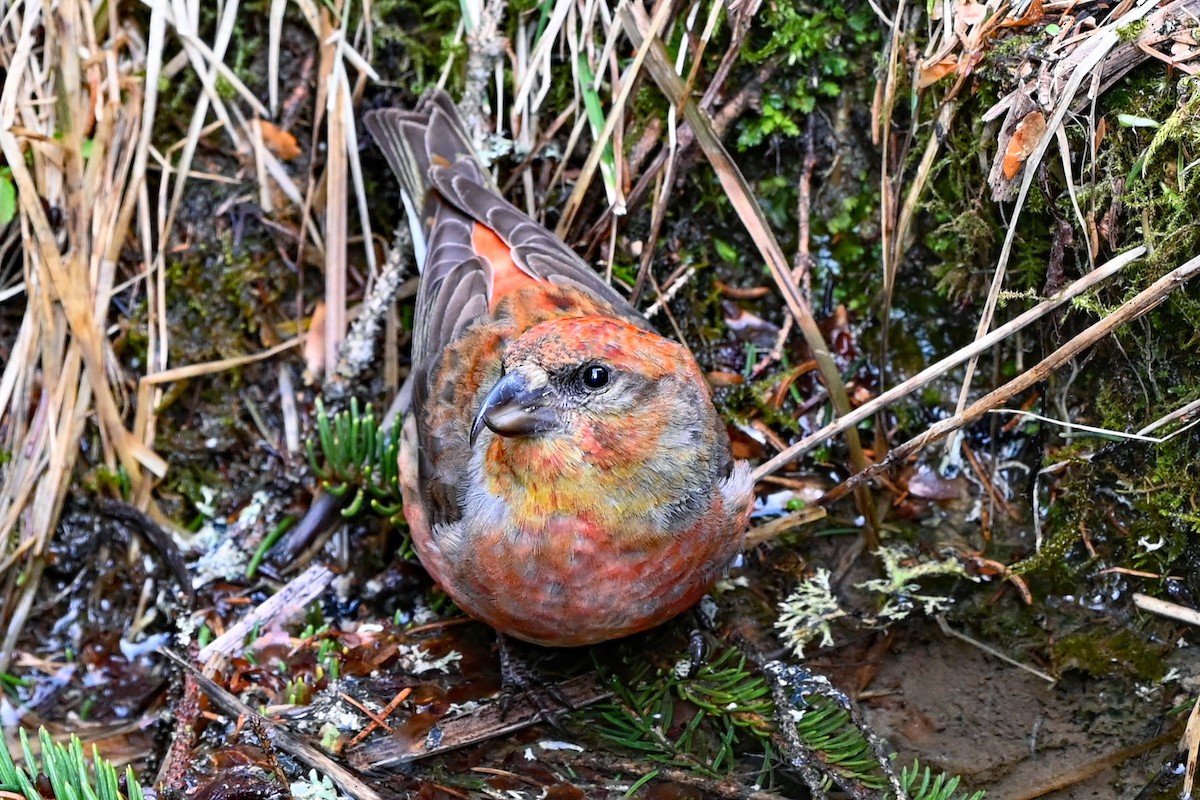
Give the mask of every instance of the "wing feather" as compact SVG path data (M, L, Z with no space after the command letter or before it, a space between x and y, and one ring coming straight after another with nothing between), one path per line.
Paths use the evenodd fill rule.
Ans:
M649 328L647 321L623 296L607 283L569 247L544 227L533 220L456 163L449 166L434 165L430 173L430 181L439 195L465 215L491 229L510 247L514 264L531 277L559 285L576 287L609 304L626 320L643 328Z

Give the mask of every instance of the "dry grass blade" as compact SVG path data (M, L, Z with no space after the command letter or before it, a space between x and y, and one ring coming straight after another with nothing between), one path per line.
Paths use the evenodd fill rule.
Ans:
M1146 435L1174 421L1188 419L1194 416L1200 408L1200 400L1195 400L1169 413L1138 431L1138 435ZM1167 438L1172 437L1200 422L1200 416L1188 422L1185 426L1172 432Z
M283 31L284 16L289 0L271 0L268 21L268 77L269 107L272 116L277 115L279 108L279 68L280 48Z
M983 337L990 328L1018 228L1018 220L1037 171L1036 167L1042 160L1070 108L1075 96L1085 79L1091 78L1095 69L1119 42L1122 30L1150 13L1156 4L1155 0L1143 0L1135 9L1091 36L1088 41L1086 53L1082 54L1069 75L1065 87L1038 143L1025 163L1022 181L977 331L977 338ZM967 365L956 411L961 414L967 400L976 362L973 358Z
M637 47L647 53L646 64L648 71L672 104L681 109L728 197L769 268L818 365L836 412L841 417L851 412L850 403L839 371L807 302L792 279L788 262L749 186L714 130L710 119L688 98L686 86L676 74L661 42L645 35L654 28L637 5L623 6L620 16L625 32ZM867 463L856 429L848 428L844 433L852 465L856 472L867 469ZM873 539L877 524L874 506L868 494L859 491L857 498L860 512L866 517L868 538ZM643 46L645 42L651 43L647 50Z
M889 170L893 158L889 152L892 144L891 125L898 83L900 79L899 60L902 47L901 21L905 18L906 0L900 0L891 27L891 34L887 49L886 78L877 87L872 117L873 125L872 138L879 145L881 152L880 186L882 246L881 255L883 271L885 305L890 305L892 291L899 262L900 240L895 233L895 195L892 188Z
M0 587L0 623L4 628L0 670L7 668L14 644L37 594L46 545L57 526L89 421L97 426L100 465L127 475L137 506L150 506L153 483L145 474L164 475L168 465L148 446L156 437L156 408L165 382L226 368L294 346L295 340L254 356L168 370L167 261L174 225L201 141L214 133L228 138L243 163L249 166L257 121L267 110L222 61L235 35L240 3L228 0L212 8L196 0L149 0L145 39L111 34L123 24L119 11L104 1L0 2L0 64L6 72L0 106L0 147L18 190L17 226L25 245L20 293L5 290L6 299L25 294L24 315L0 375L0 451L15 455L0 467L0 563L6 566ZM357 70L360 82L372 73L363 56L312 0L296 0L295 5L328 49L325 95L333 112L327 119L341 157L343 193L330 201L345 217L346 178L352 175L364 217L366 205L351 121L352 90L348 64ZM112 297L145 279L148 313L146 369L134 398L126 396L106 332ZM194 71L200 89L185 139L168 148L153 142L160 82L186 69ZM255 165L261 177L271 176L287 200L300 205L303 196L278 159L260 147ZM119 257L132 241L140 244L145 272L118 277ZM155 199L145 188L146 169L157 164L164 173ZM162 55L172 35L182 50L165 66ZM212 21L211 41L200 40L201 19ZM223 97L217 90L218 81L234 89L236 97ZM50 221L49 207L62 210L62 223ZM103 19L109 31L101 38L92 26ZM281 23L282 4L274 4L276 34ZM336 242L344 257L345 235ZM125 426L134 405L133 427ZM320 247L321 236L307 226Z
M0 6L0 59L6 73L0 107L0 146L17 188L19 223L23 240L26 309L12 353L0 377L0 449L13 454L12 460L0 466L0 532L6 565L26 558L24 569L6 570L0 590L5 635L0 654L0 672L7 669L16 639L32 606L44 564L44 549L58 522L89 417L96 412L104 461L112 470L120 466L137 482L144 466L159 473L166 464L125 429L117 387L110 382L111 353L104 329L115 276L114 255L125 242L133 207L123 200L141 191L141 173L138 166L142 92L121 90L146 66L140 55L120 41L98 42L92 24L98 11L90 5L66 0L50 9L39 2ZM62 224L51 224L46 208L62 209ZM83 52L101 56L82 61Z
M339 346L345 336L347 327L346 287L348 211L348 176L346 123L347 99L340 78L339 61L334 54L329 60L333 68L329 81L327 113L328 155L325 178L326 190L325 227L325 297L326 311L324 364L326 381L333 377Z
M827 513L823 507L813 505L753 527L747 533L744 548L748 551L761 544L773 540L783 534L826 517Z
M168 349L166 256L176 215L183 199L192 161L200 142L213 128L206 124L210 107L218 119L217 127L225 131L237 152L248 152L253 135L245 125L235 125L228 106L215 89L217 76L227 79L233 74L223 63L224 54L233 36L237 6L234 1L224 8L212 46L200 41L192 21L199 17L199 7L172 6L163 0L147 3L151 10L147 50L147 84L146 101L140 112L143 128L137 156L139 183L144 175L148 154L153 154L167 176L161 181L156 225L152 222L144 186L126 196L130 199L137 197L143 252L153 255L149 263L155 286L150 294L150 325L148 346L147 375L166 369ZM202 92L196 103L185 139L176 146L180 151L178 162L173 169L164 157L152 149L150 142L157 110L158 80L172 66L162 67L167 28L172 29L184 47L181 64L191 64L200 81ZM138 442L150 443L156 434L155 418L150 409L162 398L157 394L145 405L139 405L133 430ZM134 481L134 494L137 505L142 508L149 502L150 484ZM262 105L234 75L234 86L247 101L260 109ZM165 462L155 473L161 475L166 469Z
M320 7L311 0L296 0L296 4L320 45L320 65L317 81L315 130L325 123L327 159L322 179L312 181L308 187L302 210L308 234L324 253L326 274L323 346L320 359L327 380L333 378L338 360L338 349L347 331L346 275L349 240L349 188L353 186L362 230L366 261L372 278L377 274L376 257L367 208L365 185L358 153L358 141L353 112L354 99L365 78L378 78L366 59L350 41L347 29L350 13L350 2L340 6L340 18L332 20L328 8ZM308 222L310 211L323 183L325 231L320 235ZM265 166L288 195L299 194L273 159L269 159ZM270 29L269 54L278 48L282 29ZM365 3L361 21L364 30L370 27L370 3ZM358 73L357 87L351 86L350 67Z
M525 108L528 102L536 80L540 77L543 83L540 93L543 97L549 90L549 83L546 77L549 73L551 53L574 0L556 0L553 10L532 54L529 56L528 63L535 66L524 74L517 89L513 104L515 108Z
M564 208L555 233L561 237L566 235L583 200L584 196L618 122L622 117L621 113L630 93L637 82L636 78L656 39L658 33L666 23L671 4L662 2L653 19L646 22L645 34L635 45L638 51L622 76L620 88L602 128L581 170L571 195Z

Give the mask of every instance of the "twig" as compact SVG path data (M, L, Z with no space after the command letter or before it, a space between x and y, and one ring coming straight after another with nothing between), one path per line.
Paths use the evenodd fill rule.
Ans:
M810 250L811 220L811 186L813 172L816 164L815 143L815 113L808 113L804 139L805 156L798 184L797 219L798 240L797 251L793 265L793 277L796 283L805 286L808 291L811 283L811 270L814 262Z
M1146 253L1146 247L1138 247L1120 255L1074 282L1054 297L1043 301L1006 324L994 330L983 338L939 361L845 416L811 434L756 468L752 474L753 480L758 481L848 428L856 425L892 403L911 394L972 356L984 351L1115 274Z
M991 392L959 413L934 425L921 434L896 448L881 462L839 484L821 499L822 504L833 502L871 478L901 463L913 453L974 421L1014 396L1028 389L1062 366L1084 350L1110 334L1119 327L1142 316L1164 301L1170 293L1200 272L1200 255L1166 275L1125 303L1113 313L1089 327L1032 368L1003 386Z
M281 615L291 615L302 609L323 592L333 579L334 575L326 566L314 565L288 583L278 592L262 603L201 650L197 658L203 663L218 654L228 656L241 648L247 634L256 626L278 622Z
M472 711L439 720L426 736L407 742L392 738L383 738L349 751L345 754L352 765L363 770L389 770L413 761L441 754L457 748L489 740L535 724L540 720L540 711L527 698L518 698L505 714L496 702L484 704ZM598 702L610 696L611 692L599 685L594 674L587 674L558 684L554 687L576 709Z
M655 765L657 780L696 790L701 797L717 800L784 800L788 795L743 784L735 778L713 778L705 776L692 769L662 765ZM579 764L590 766L590 772L600 778L590 781L596 788L591 796L599 796L602 790L612 790L612 785L598 776L609 775L634 775L646 773L646 761L633 758L624 758L605 749L589 749L579 752L574 752L562 757L564 767L578 771ZM557 755L555 751L540 754L541 760L548 760ZM587 785L579 783L585 778L578 776L573 783L582 788Z
M386 726L385 721L395 710L412 692L412 687L403 687L393 698L378 715L378 722L373 715L370 723L349 742L348 747L352 748L358 745L380 726L386 727L390 732L391 728Z
M390 733L394 730L386 721L386 716L372 711L362 702L344 692L339 692L339 697L365 715L370 721L367 728L376 728L380 727Z
M1001 495L984 466L967 443L963 441L960 446L967 457L969 463L994 505L1002 509L1009 519L1015 521L1019 520L1020 516L1019 512Z
M1138 431L1138 435L1146 435L1169 423L1178 419L1182 419L1196 413L1200 408L1200 399L1197 399L1166 415ZM1196 423L1195 419L1186 426L1189 427ZM1179 432L1179 429L1171 434L1173 436Z
M172 717L171 742L161 762L154 782L154 786L164 786L167 790L178 792L182 795L186 788L186 781L197 730L195 726L201 712L200 689L191 672L184 672L180 697L171 707Z
M327 396L333 398L344 396L351 388L352 381L369 365L375 361L375 342L380 326L394 302L416 296L417 280L400 283L408 272L411 261L411 233L403 223L396 231L394 242L388 250L383 268L369 295L360 309L339 349L333 377L323 387Z
M1132 758L1139 756L1176 739L1179 735L1183 723L1177 723L1161 734L1153 738L1098 757L1065 771L1059 770L1055 776L1046 782L1024 789L1020 793L1007 796L1006 800L1033 800L1082 782L1108 769L1115 767Z
M1134 593L1132 597L1134 604L1144 611L1177 620L1195 626L1200 626L1200 611L1175 603L1166 601L1139 593Z
M1018 661L995 648L951 628L942 615L937 615L936 620L942 632L946 635L964 642L999 660L1025 671L1051 684L1057 683L1056 679L1052 676L1031 666Z
M330 777L346 794L359 800L385 800L382 796L356 774L335 761L313 746L291 735L281 724L262 716L223 687L197 670L192 664L172 651L160 647L158 652L189 673L212 702L230 716L241 716L260 721L274 746L291 755L306 765Z
M483 3L477 19L468 21L467 43L468 53L463 93L458 104L468 130L479 146L486 129L484 109L487 95L487 86L495 67L505 50L505 41L500 29L507 3L506 0L488 0Z
M324 253L325 283L325 311L323 362L325 379L330 381L335 375L338 350L347 333L347 306L348 192L349 174L347 136L348 93L343 91L344 71L340 70L341 61L336 44L324 43L323 47L333 51L324 55L322 61L331 65L329 73L325 78L327 83L326 102L327 155L324 180L326 196L324 212L326 249Z

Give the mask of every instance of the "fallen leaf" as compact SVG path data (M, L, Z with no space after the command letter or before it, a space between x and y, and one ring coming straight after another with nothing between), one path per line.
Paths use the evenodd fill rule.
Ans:
M1173 59L1180 61L1188 60L1196 54L1188 43L1176 41L1170 46L1170 52Z
M269 121L259 120L260 129L264 144L279 158L286 161L296 158L302 153L295 137L290 133L279 128Z
M777 326L730 301L722 301L721 305L726 324L739 340L754 342L758 347L772 348L778 336L780 330Z
M923 465L915 468L911 467L903 471L901 475L901 484L906 487L910 494L918 498L943 501L957 499L966 495L967 487L965 479L960 476L953 478L946 478L930 467Z
M304 345L304 358L306 366L306 382L309 376L315 377L321 373L324 368L324 354L325 332L326 308L324 302L318 301L314 309Z
M1046 122L1044 114L1040 111L1035 110L1030 112L1018 123L1006 148L1002 166L1004 177L1008 180L1012 180L1028 157L1036 148L1046 130Z
M1102 116L1096 124L1095 133L1093 139L1093 151L1099 151L1107 133L1107 118Z
M717 387L740 385L745 382L745 378L741 374L720 370L715 370L707 373L706 378L710 386Z
M1000 27L1024 27L1040 22L1044 15L1044 11L1043 0L1032 0L1025 14L1020 19L1010 19L1000 23Z
M952 55L944 58L930 65L921 68L917 79L917 89L924 89L956 71L958 63L957 58Z

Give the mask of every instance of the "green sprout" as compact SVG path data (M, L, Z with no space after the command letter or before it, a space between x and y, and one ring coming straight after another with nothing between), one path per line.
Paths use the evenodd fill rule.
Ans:
M346 517L356 516L368 503L373 512L388 518L396 518L401 510L398 462L401 420L398 415L389 432L382 431L370 404L361 413L356 399L351 400L349 409L330 416L319 397L316 402L318 438L323 465L319 462L311 438L306 444L309 463L324 489L334 496L351 498L341 514Z
M942 773L932 773L928 766L922 768L919 761L914 761L913 767L902 769L900 781L907 795L915 800L982 800L986 792L978 791L971 794L959 793L958 789L961 779L957 776L952 777Z
M20 734L24 763L18 768L7 748L0 747L0 795L22 797L26 800L42 800L43 796L35 785L44 774L56 798L83 798L87 800L143 800L143 791L131 767L126 769L126 790L120 791L116 769L93 748L91 771L86 763L82 742L73 734L68 744L56 743L44 728L39 731L41 760L34 757L26 730L22 727Z

